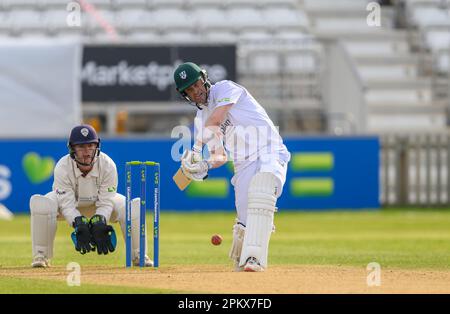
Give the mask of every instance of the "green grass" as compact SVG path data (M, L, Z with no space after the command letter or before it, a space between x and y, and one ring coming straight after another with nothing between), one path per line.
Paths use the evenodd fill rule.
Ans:
M450 210L408 209L388 209L390 210L356 212L348 211L324 212L278 212L275 218L276 232L272 235L269 258L271 265L342 265L364 267L371 262L377 262L384 268L395 268L416 269L420 268L446 270L450 270ZM227 255L231 244L231 232L235 217L234 213L192 213L186 214L163 212L161 216L161 231L160 259L161 267L183 265L211 264L216 265L231 265ZM30 221L28 215L18 216L11 222L0 221L0 273L9 267L29 267L31 259ZM73 261L85 265L102 265L119 266L124 265L125 258L122 238L119 225L114 223L118 236L117 251L106 256L94 254L81 255L75 251L70 239L71 228L62 220L59 224L55 244L55 256L51 263L56 266L64 266ZM29 291L30 280L0 276L0 292ZM211 246L210 237L216 233L220 234L225 238L221 246ZM55 290L61 292L74 288L61 283ZM39 281L44 290L51 282ZM108 286L104 292L114 292L116 288ZM98 287L86 285L86 289L98 290ZM137 292L152 292L144 289L136 289ZM149 238L149 247L152 248L152 242Z

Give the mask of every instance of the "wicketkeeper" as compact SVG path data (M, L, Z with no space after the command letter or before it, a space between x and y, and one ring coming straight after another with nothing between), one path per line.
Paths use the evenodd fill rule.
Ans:
M178 66L174 73L174 78L177 90L187 101L196 105L198 109L194 125L196 130L196 141L191 151L185 151L182 158L182 171L193 180L202 181L207 175L209 169L219 167L227 162L227 152L233 160L235 172L231 182L234 187L237 218L233 228L233 241L229 256L235 263L235 271L263 271L268 265L268 250L271 233L274 229L273 223L277 199L281 194L286 177L287 165L290 160L290 155L279 134L277 129L262 107L244 87L232 81L225 80L212 85L208 79L206 71L194 63L188 62ZM203 159L202 151L204 143L207 145L210 156L208 160Z
M48 267L53 256L54 241L57 227L57 220L64 219L74 230L71 236L76 250L83 254L96 250L99 255L115 251L116 241L114 229L108 222L119 222L124 236L126 228L125 223L125 197L117 192L118 177L115 163L109 156L100 151L100 139L92 125L79 125L72 129L68 143L69 154L61 158L55 166L53 190L45 195L33 195L30 200L32 247L33 260L32 267ZM134 198L132 202L132 243L133 265L139 265L139 198ZM145 254L145 266L153 266L153 262Z

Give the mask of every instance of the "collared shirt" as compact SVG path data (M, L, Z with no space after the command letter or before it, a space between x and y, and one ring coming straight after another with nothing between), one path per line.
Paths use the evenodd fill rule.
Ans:
M62 214L71 225L75 217L81 215L77 208L89 207L95 205L97 212L101 211L107 220L113 211L113 199L116 194L118 178L116 166L113 160L102 151L94 164L93 169L84 176L73 159L68 155L61 158L56 165L54 171L54 178L53 189L56 193L59 207Z
M220 126L220 130L224 137L224 147L233 159L235 172L245 168L250 163L265 156L276 156L280 161L287 162L290 160L290 155L277 129L264 109L244 87L232 81L224 80L212 85L208 97L208 105L197 111L197 115L194 122L196 134L203 129L208 118L216 108L228 105L233 104L226 117Z

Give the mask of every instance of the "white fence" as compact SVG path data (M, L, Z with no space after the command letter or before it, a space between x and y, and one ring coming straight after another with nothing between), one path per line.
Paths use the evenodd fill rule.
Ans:
M381 141L380 159L381 163L380 179L381 185L381 203L386 206L392 205L409 206L448 206L450 203L450 133L424 133L420 134L414 134L384 135L380 137Z

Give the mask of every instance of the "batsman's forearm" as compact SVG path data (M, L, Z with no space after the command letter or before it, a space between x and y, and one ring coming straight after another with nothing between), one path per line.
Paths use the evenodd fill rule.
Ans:
M211 156L210 157L207 161L209 164L211 169L213 168L217 168L223 165L227 162L227 155L226 155L224 150L222 146L222 149L219 149L219 151L216 151L212 153L210 151Z
M214 161L208 160L209 165L210 163L210 168L213 169L213 168L217 168L223 165L228 161L224 160L226 161L216 161L218 160Z
M222 135L218 126L207 126L199 133L195 140L193 148L194 147L200 148L204 145L211 145L212 143L221 142L222 138Z

